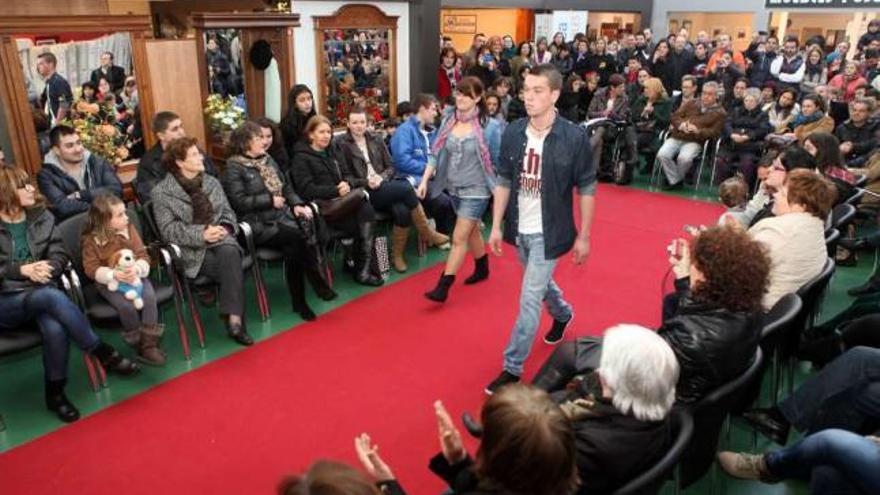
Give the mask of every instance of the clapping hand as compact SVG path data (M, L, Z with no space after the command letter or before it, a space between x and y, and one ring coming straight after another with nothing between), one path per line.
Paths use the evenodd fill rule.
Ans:
M673 271L677 279L680 279L689 276L690 270L690 256L688 243L685 239L679 238L674 240L670 247L670 253L669 262L672 266Z
M434 403L435 414L436 414L438 425L438 433L439 441L443 455L449 464L456 464L466 459L467 453L464 448L459 431L454 425L451 418L440 400Z
M376 480L380 482L394 480L394 476L391 470L378 454L379 449L378 445L373 444L368 434L364 433L354 439L355 449L359 459L367 472Z

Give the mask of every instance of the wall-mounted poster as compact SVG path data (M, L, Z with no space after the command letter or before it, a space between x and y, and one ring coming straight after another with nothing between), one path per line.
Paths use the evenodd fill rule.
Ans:
M546 14L535 14L535 39L537 40L543 37L550 41L556 32L562 32L566 40L572 40L576 34L585 32L587 27L588 11L581 11L561 10Z
M443 15L443 32L446 33L469 34L476 34L477 30L477 15Z

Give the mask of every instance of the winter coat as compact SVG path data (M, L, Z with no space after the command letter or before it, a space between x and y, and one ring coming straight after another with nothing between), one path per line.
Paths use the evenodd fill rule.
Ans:
M82 252L82 266L86 276L103 284L107 284L113 277L114 266L112 262L113 257L120 249L128 249L133 251L136 259L136 266L139 277L143 278L149 276L150 266L150 260L143 242L134 225L129 224L127 236L117 233L113 235L107 242L99 242L96 236L92 234L83 236L81 240Z
M303 200L310 201L321 199L333 199L340 196L336 185L344 180L340 164L329 148L324 153L314 150L308 143L300 142L295 145L295 153L291 169L291 177L296 191ZM395 138L400 131L395 132Z
M800 125L794 128L793 131L800 143L803 144L806 138L811 134L821 132L828 133L832 133L834 129L834 121L829 115L823 115L819 120L812 122Z
M868 155L880 144L878 137L880 133L880 124L874 120L869 120L860 127L856 127L850 120L848 120L836 128L834 134L841 143L850 142L853 144L852 151L845 158L850 160Z
M59 159L52 150L45 156L43 165L37 176L37 180L40 191L48 200L50 209L59 221L89 210L93 200L103 194L112 194L118 197L122 198L122 185L113 168L106 160L85 150L84 166L85 170L84 177L85 188L81 189L76 180L68 174L62 167ZM77 192L81 195L78 199L68 196Z
M630 107L628 99L625 92L615 99L611 111L606 114L609 99L610 87L604 87L597 90L592 99L587 113L588 119L601 118L606 117L616 121L628 121L630 117Z
M193 224L193 210L190 197L172 174L168 174L153 189L152 193L154 214L159 232L163 240L176 244L180 247L182 260L184 264L185 274L188 278L196 278L201 268L208 245L203 236L205 225ZM238 246L234 234L238 232L238 224L236 216L229 203L220 182L212 176L204 173L202 187L212 204L214 212L213 225L222 225L232 233L213 245L226 244Z
M701 143L707 140L719 137L722 132L726 113L720 105L711 108L703 109L700 99L695 99L684 104L672 115L671 124L670 136L677 139L690 142L696 142ZM686 120L698 127L696 133L684 133L677 128Z
M286 216L287 209L275 209L273 196L269 191L257 169L245 165L240 156L232 156L227 161L222 183L223 189L230 205L238 219L246 222L251 226L256 244L261 244L275 236L278 231L278 223L290 218ZM271 157L268 157L267 165L272 167L283 184L281 194L285 198L287 206L291 208L305 203L295 192L293 186Z
M736 151L754 153L760 153L762 148L764 139L772 130L766 113L762 111L760 107L757 107L752 110L747 110L745 106L739 106L726 118L724 126L723 135L727 144L727 148L732 151ZM744 143L736 143L730 139L731 134L746 134L750 139Z
M52 279L48 284L58 286L58 280L64 269L68 265L70 258L64 248L60 232L56 227L55 217L46 209L42 207L37 207L26 210L27 237L31 258L35 261L47 261L52 267ZM13 260L14 253L13 236L0 221L0 293L30 290L41 286L23 275L21 271L21 266L30 262L21 262Z
M341 166L344 180L354 187L368 187L368 171L366 158L350 133L346 132L333 140L333 152ZM395 171L390 153L380 137L368 132L365 137L371 165L377 174L385 181L392 179L395 175Z
M164 151L160 143L157 143L142 156L137 167L136 176L136 194L140 203L145 204L151 200L151 192L154 186L166 176L167 172L162 160ZM218 171L210 157L205 152L200 150L203 156L203 163L207 174L218 177Z

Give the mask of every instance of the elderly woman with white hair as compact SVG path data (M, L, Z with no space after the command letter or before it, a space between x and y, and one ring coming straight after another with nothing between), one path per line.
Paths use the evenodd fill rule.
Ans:
M603 340L599 369L571 382L565 391L553 394L562 409L572 422L576 437L577 461L581 484L579 493L610 493L649 468L667 451L672 439L667 417L675 402L675 389L679 374L679 366L674 353L668 344L653 331L636 325L619 325L608 330Z
M725 121L723 133L723 149L720 174L715 180L722 181L738 172L742 173L752 191L756 181L756 173L758 160L762 152L764 138L772 131L767 113L761 110L761 91L756 88L747 88L743 97L743 105L735 107L728 115Z

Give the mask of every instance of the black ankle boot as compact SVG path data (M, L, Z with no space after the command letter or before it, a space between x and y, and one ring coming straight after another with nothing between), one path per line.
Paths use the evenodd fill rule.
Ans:
M455 275L450 275L442 274L436 287L432 290L425 293L425 297L433 301L442 303L447 299L449 290L455 279Z
M313 321L316 317L314 311L308 306L305 295L305 284L304 267L297 263L288 262L287 269L286 278L293 311L297 313L306 321Z
M55 412L60 420L67 423L74 422L80 418L80 413L77 409L68 399L64 393L64 388L66 384L66 380L61 380L51 381L47 380L45 384L45 395L46 405L49 410Z
M116 373L123 376L130 376L140 372L140 366L135 362L130 360L122 355L110 345L103 342L100 342L97 348L93 351L93 355L98 358L101 364L107 371Z
M481 257L475 259L475 270L470 276L465 279L464 284L469 285L477 283L487 279L489 276L489 263L488 252Z

